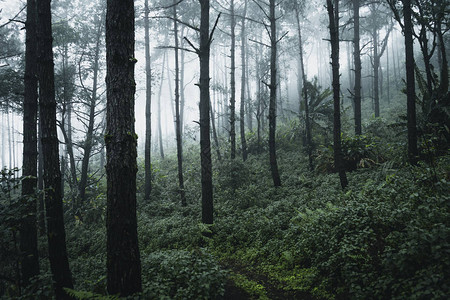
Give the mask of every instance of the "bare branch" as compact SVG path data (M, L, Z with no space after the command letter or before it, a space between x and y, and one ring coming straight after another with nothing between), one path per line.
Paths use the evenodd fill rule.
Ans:
M262 45L266 47L270 48L271 46L261 42L257 41L258 40L249 39L249 41Z
M23 12L21 11L24 11L27 6L25 5L13 18L9 19L9 21L1 25L0 24L0 28L2 28L6 26L12 22L19 22L15 19ZM20 22L21 23L26 23L21 21Z
M197 52L190 49L185 48L183 47L167 46L159 46L155 48L158 49L176 49L185 51L193 53L197 53Z
M189 45L196 51L193 51L197 54L201 53L200 52L200 50L192 44L192 42L186 37L184 37L184 41L185 39Z
M259 3L258 1L254 0L253 1L260 9L269 20L270 18L270 17L265 10ZM267 6L269 5L265 3Z
M199 32L200 30L200 29L192 25L181 20L180 19L169 16L153 16L152 19L169 19L177 22L189 28Z
M221 13L219 13L216 20L212 30L210 34L209 41L208 40L208 45L210 45L211 44L214 32L218 24L219 19L221 15Z
M290 31L286 31L276 42L277 43L281 41L289 32Z

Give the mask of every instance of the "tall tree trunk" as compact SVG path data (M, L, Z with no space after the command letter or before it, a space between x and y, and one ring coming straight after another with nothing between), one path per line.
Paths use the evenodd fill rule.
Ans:
M86 201L86 188L88 179L89 163L91 156L92 148L94 144L94 127L95 123L96 107L98 98L97 94L98 86L98 79L99 67L100 55L101 39L103 30L104 14L104 10L101 13L101 19L97 21L96 44L94 51L93 72L93 76L92 91L90 96L89 107L89 118L85 141L83 147L84 152L82 160L80 179L78 187L79 187L79 194L81 207Z
M270 91L269 112L269 152L271 172L273 181L275 187L281 186L281 181L278 169L277 159L276 152L276 123L277 111L276 107L277 75L276 63L277 57L277 47L278 39L277 41L276 22L277 19L275 15L275 0L269 0L269 6L270 14L269 12L270 24L271 57L270 66L270 82L269 87Z
M44 188L43 171L43 164L42 133L42 124L40 116L38 118L38 167L37 180L39 194L38 199L39 204L38 213L39 235L43 237L46 233L45 210L45 203L43 193ZM38 116L39 114L39 107L38 109Z
M389 105L390 103L390 67L389 50L389 44L387 44L386 49L386 82L387 86L386 91L387 92L386 99Z
M6 155L5 155L7 152L5 148L6 142L5 136L6 138L5 129L5 113L2 109L1 113L2 117L2 125L1 129L2 133L1 138L1 156L2 162L0 167L1 167L2 170L5 166L6 168Z
M157 113L158 119L157 119L159 146L160 155L163 160L164 158L164 148L162 134L162 127L161 106L161 102L162 88L164 79L164 75L165 63L166 56L164 53L163 57L163 61L161 71L161 81L159 90L158 94L157 109Z
M141 291L141 268L137 232L136 202L137 140L134 123L134 98L135 90L134 69L136 60L134 56L134 0L107 0L106 29L106 50L107 72L106 78L107 90L107 116L105 140L107 153L107 163L106 167L107 179L107 289L109 294L118 294L122 296L128 296Z
M50 267L51 269L56 299L71 299L62 288L73 288L72 277L69 266L66 247L61 188L61 176L59 162L59 154L56 121L56 107L54 83L54 70L52 44L51 11L50 0L37 0L37 27L38 55L39 99L39 112L42 129L42 149L44 169L45 201L47 224L47 231Z
M340 182L343 190L347 187L348 183L345 171L343 167L341 145L341 132L340 109L340 83L339 76L340 78L339 69L339 30L338 26L339 18L339 11L338 6L339 0L334 0L334 5L332 0L327 0L327 8L329 19L329 24L331 47L331 58L333 81L332 85L333 89L334 117L333 139L334 143L334 161L336 170L339 174Z
M230 152L231 159L235 159L236 153L236 136L235 125L236 115L235 111L236 95L235 70L236 69L235 62L235 42L236 44L235 29L236 25L234 7L234 0L230 0L230 21L231 39L230 60L231 58L230 79L230 87L231 91L230 104L230 130L231 150L231 154Z
M404 27L405 44L406 66L407 97L407 118L408 140L408 156L411 164L416 164L418 156L417 139L416 117L415 96L415 79L414 68L415 66L413 44L413 28L412 17L411 0L402 0L403 5Z
M240 135L242 147L242 153L243 161L246 161L247 157L247 144L245 134L245 108L246 100L245 102L246 68L247 68L246 63L245 55L246 51L246 26L245 21L247 9L247 0L244 0L244 9L243 16L241 22L241 76L240 111Z
M200 63L200 80L199 84L200 92L200 102L199 106L200 112L200 144L202 193L202 222L206 224L213 224L213 195L212 172L211 150L210 141L210 96L209 87L210 83L209 70L210 48L211 40L209 29L209 18L210 0L199 0L201 7L200 36L200 47L198 52Z
M247 113L247 121L248 127L251 132L253 132L253 107L251 102L250 83L249 68L247 65L245 75L246 73L246 86L247 98L248 100L246 101L247 107L246 109ZM249 62L249 55L250 50L248 49L251 47L247 47L246 50L246 61Z
M441 28L443 26L439 22L437 26L437 30L439 49L438 53L440 53L441 60L440 67L440 84L439 89L442 95L444 95L448 93L449 83L449 77L447 53L446 46L444 38L444 34ZM443 10L441 13L444 14Z
M314 170L312 155L313 148L311 128L310 122L309 109L308 96L307 83L307 79L304 66L303 51L303 45L301 29L299 14L300 13L297 5L295 5L295 12L297 24L298 37L299 49L299 55L303 87L303 94L305 113L306 145L307 155L308 153L309 167L310 171Z
M373 46L373 89L374 97L375 113L375 117L380 117L380 97L379 93L380 89L380 64L381 58L385 51L390 33L392 29L392 26L390 26L387 31L385 36L381 43L381 48L379 48L379 30L375 27L372 32ZM373 8L373 13L376 12L376 8Z
M145 35L145 52L146 74L146 93L145 116L145 121L146 126L145 135L145 148L144 152L145 160L144 165L145 163L145 176L144 199L150 200L150 196L152 188L152 181L151 158L151 66L150 47L149 24L149 9L148 0L145 0L145 15L144 19Z
M180 99L179 64L179 59L178 50L179 46L178 35L177 6L176 0L174 0L173 7L174 27L175 49L175 112L176 134L177 154L178 170L179 192L182 206L187 206L186 200L184 184L183 173L183 166L182 143L181 125L180 112Z
M210 102L210 109L211 121L213 137L214 143L216 148L216 152L218 157L218 159L220 162L222 158L221 156L218 138L215 122L215 110L211 104ZM217 93L214 93L214 96L213 98L217 98L215 96ZM219 116L217 119L219 120Z
M380 62L378 52L378 30L374 27L372 31L373 53L373 96L374 102L375 118L379 117L380 116L379 95L379 90L378 86L379 80L379 64Z
M6 107L7 123L8 141L8 156L9 154L8 160L9 158L8 164L8 168L11 170L13 168L12 163L12 145L11 143L12 139L11 135L10 116L9 106L10 104L8 100L6 102Z
M360 38L360 0L353 0L353 7L354 29L354 38L353 42L354 48L354 60L355 78L353 95L354 109L355 135L362 135L361 108L361 89L362 67L361 59Z
M24 80L25 90L23 108L23 160L22 203L24 208L20 231L21 271L22 274L21 279L24 286L29 285L31 278L39 274L39 266L37 242L37 224L36 220L37 206L37 200L35 191L37 186L37 161L38 157L37 146L37 112L38 108L37 101L38 96L37 71L36 4L35 0L27 0L26 38L25 67L25 75Z
M185 92L184 94L185 88L184 84L185 70L185 51L181 51L180 54L180 115L181 133L183 136L184 128L184 118L185 98ZM181 36L184 36L184 32L185 28L183 27L182 26L181 32ZM182 49L185 45L184 44L184 39L182 39L181 41L181 45Z

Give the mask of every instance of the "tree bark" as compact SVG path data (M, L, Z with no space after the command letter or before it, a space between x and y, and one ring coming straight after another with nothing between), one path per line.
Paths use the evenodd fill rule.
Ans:
M39 110L42 132L41 140L42 144L43 163L44 169L43 176L45 188L45 201L47 225L47 231L50 266L53 279L53 283L56 299L71 299L62 288L73 288L72 277L69 266L66 247L61 188L61 176L59 162L59 154L56 121L56 107L54 81L54 70L52 44L51 11L50 0L37 0L37 17L38 61L39 65L38 69L39 85Z
M23 166L22 199L24 210L22 214L23 218L20 230L21 267L21 279L24 286L29 285L31 278L39 274L39 266L37 242L37 224L36 220L37 206L37 200L35 191L37 186L37 161L38 157L37 146L37 112L38 108L37 101L38 96L37 67L37 52L36 21L36 4L35 0L27 0L27 19L25 24L26 30L25 75L24 79L25 89L23 108Z
M415 96L416 98L415 89L415 78L414 69L415 65L413 43L413 28L412 17L411 0L402 0L403 5L404 27L405 45L406 65L407 97L407 118L408 140L408 156L411 164L416 164L418 159L417 136L416 117Z
M247 150L247 144L245 134L245 103L246 105L245 96L246 74L246 69L247 67L245 58L246 48L246 26L245 21L247 9L247 0L244 0L244 9L243 16L241 22L241 66L241 89L240 98L241 96L240 103L240 135L242 147L242 153L243 161L246 161L248 155Z
M146 123L145 138L144 162L145 176L144 199L148 201L150 198L152 187L151 153L151 97L151 66L150 47L149 24L149 9L148 0L145 0L145 15L144 19L145 39L145 53L146 75L146 93L145 116L145 125Z
M177 10L176 0L174 0L173 7L174 27L175 49L175 116L176 136L177 152L178 172L179 190L180 198L182 206L187 206L186 200L184 184L183 173L183 165L182 144L182 140L180 112L180 84L179 75L180 71L179 66L179 59L178 50L179 46L178 33Z
M353 96L354 106L354 111L355 133L357 135L362 135L361 109L361 89L362 67L361 60L360 37L360 0L353 0L353 6L354 28L354 38L353 42L354 48L354 57L355 79Z
M339 0L327 0L327 8L329 19L329 24L331 47L331 53L332 75L333 80L332 84L333 88L334 118L333 126L334 158L335 168L339 175L341 186L343 190L347 187L348 183L345 171L342 162L341 139L340 101L340 96L339 51L339 33L338 29L339 15L339 11L338 6Z
M270 92L269 111L269 152L271 172L273 181L275 187L281 186L281 181L278 169L277 159L276 152L276 123L277 111L276 107L277 75L276 63L277 59L277 43L278 43L276 31L275 1L276 0L270 0L269 4L270 30L271 51L270 72L270 81L269 88Z
M210 47L211 39L209 29L209 18L210 0L199 0L201 7L200 36L200 47L198 52L200 63L200 80L199 84L200 92L200 102L199 106L200 114L200 143L202 195L202 222L206 224L213 224L213 195L212 172L212 168L210 138L210 95L209 86L210 82L209 71Z
M236 25L234 7L234 0L230 0L230 21L231 39L230 60L231 58L230 77L230 87L231 91L230 102L230 133L231 151L230 155L231 159L235 159L236 153L236 135L235 126L236 114L235 110L236 96L235 69L236 69L235 62L235 45L236 41L235 30Z
M107 289L109 294L118 294L123 297L141 291L141 268L137 234L136 201L136 174L137 170L136 155L137 137L135 133L134 118L134 96L135 92L134 69L136 60L134 56L134 0L107 0L106 29L106 50L107 72L106 78L107 90L107 115L105 139L107 154L107 163L106 167L107 179Z
M303 51L303 45L301 29L299 16L299 12L298 5L295 5L295 12L297 24L298 37L299 49L299 55L301 71L302 75L304 103L305 112L306 142L306 148L308 156L309 166L310 171L314 170L312 154L313 148L312 137L310 121L309 110L308 96L307 85L307 79L304 66Z
M160 155L163 160L164 158L164 148L162 136L162 127L161 120L162 122L161 111L161 100L162 90L164 78L164 73L166 56L164 53L161 71L161 80L159 89L158 94L157 108L158 122L158 133L159 145Z
M86 136L83 147L84 152L83 154L80 178L79 185L79 193L81 207L86 201L86 189L88 178L89 164L91 156L92 148L94 144L94 130L96 111L96 107L98 99L97 93L98 89L98 79L100 55L101 40L103 29L104 15L104 11L102 11L100 21L99 19L97 24L96 39L96 44L94 50L93 72L93 76L92 91L90 96L89 107L89 116L88 127L86 132Z

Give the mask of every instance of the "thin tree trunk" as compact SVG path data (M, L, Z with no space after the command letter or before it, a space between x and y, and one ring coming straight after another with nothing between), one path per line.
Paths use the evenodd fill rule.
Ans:
M162 152L164 147L163 148L161 121L161 115L160 106L163 87L164 80L165 80L164 73L166 66L166 53L163 54L163 59L161 69L161 76L159 89L158 94L158 104L159 102L158 111L158 124L160 135L159 139L160 147L160 154L165 154ZM172 91L171 87L170 72L169 67L167 62L168 81L169 87L169 91ZM172 115L174 115L173 107L172 103L173 97L171 92L170 95L170 106L172 110ZM164 158L163 155L162 158Z
M8 168L11 170L13 168L12 163L12 149L11 140L12 142L11 133L10 119L9 104L10 106L8 99L6 102L6 106L7 124L8 142L8 153L9 157L8 164Z
M5 166L6 168L6 152L7 152L5 148L6 143L5 136L6 138L5 129L5 113L2 109L1 115L2 113L2 133L1 138L2 142L1 155L2 163L0 167L1 167L2 170Z
M187 206L186 200L184 184L183 173L183 166L182 143L181 127L180 110L180 99L179 64L179 57L178 53L179 51L178 30L177 13L177 9L176 0L174 0L173 7L174 27L175 49L175 114L176 136L177 152L178 172L179 190L180 198L182 206Z
M247 0L244 0L244 9L243 16L241 22L241 69L241 91L240 95L241 99L240 104L240 133L242 148L242 153L243 161L246 161L247 157L247 144L245 134L245 95L246 73L246 67L247 69L245 57L246 49L246 27L245 21L247 9Z
M23 158L22 203L24 210L20 230L21 272L21 279L24 286L29 285L31 278L39 274L39 264L37 242L37 200L36 196L37 178L37 161L38 157L37 146L37 112L38 108L37 101L38 96L37 71L36 4L35 0L27 0L26 37L25 68L25 75L24 79L25 89L23 109Z
M83 154L81 170L79 185L80 205L83 206L86 201L86 189L88 178L89 164L91 156L92 148L94 144L94 130L96 110L97 101L98 79L99 68L100 54L101 40L103 29L104 15L104 11L102 11L100 20L97 20L96 45L94 51L93 72L93 76L92 91L90 96L89 107L89 120L86 135L85 141L83 146L84 154Z
M39 108L42 132L42 149L44 169L43 175L45 187L45 204L46 210L49 259L53 279L53 283L56 299L71 299L62 288L73 288L72 277L69 266L66 247L61 188L61 176L59 162L59 154L56 121L56 107L54 83L54 70L52 44L52 37L50 0L37 0L37 21L38 58L39 65L38 69L39 79Z
M109 294L118 294L122 296L128 296L141 291L141 267L137 233L136 201L137 143L134 122L134 100L135 89L134 70L136 60L134 56L134 28L134 0L107 0L106 27L106 51L107 73L106 77L107 95L107 115L105 139L107 154L107 163L106 167L107 179L107 289Z
M308 96L307 85L307 79L304 66L303 51L303 45L301 29L300 23L298 6L296 4L295 9L295 13L296 17L298 34L299 52L300 64L302 76L303 88L303 94L305 113L306 140L306 148L308 156L309 164L309 168L312 172L314 168L313 163L312 153L313 149L312 137L310 121L309 110Z
M158 119L157 119L159 146L160 155L163 160L164 158L164 148L162 134L162 126L161 105L161 99L163 82L164 78L164 74L165 60L166 56L164 54L163 57L163 61L161 71L161 82L160 87L158 93L157 109L157 113Z
M390 103L390 67L389 50L389 44L387 44L386 48L386 52L387 56L386 57L386 81L387 87L386 91L387 93L386 98L389 105Z
M269 152L271 172L273 181L275 187L281 186L281 181L279 173L276 152L276 129L277 105L276 101L277 83L277 71L276 67L277 55L277 41L276 27L275 4L275 0L270 0L269 4L270 32L271 50L270 73L270 82L269 87L270 91L269 112Z
M219 144L218 137L215 124L215 112L211 104L210 105L211 124L212 126L213 139L215 144L217 156L218 156L218 160L221 161L222 157L221 156Z
M375 118L379 117L380 115L379 98L379 90L378 86L379 80L379 65L378 44L378 31L375 27L372 32L373 44L373 96L374 102Z
M329 19L329 23L331 47L331 52L333 83L332 82L333 90L334 114L334 128L333 132L334 148L334 161L336 170L339 174L340 182L343 190L347 187L348 183L345 171L342 162L341 139L340 103L339 58L339 32L338 28L339 16L339 11L338 6L339 0L334 0L334 6L332 0L327 0L327 8Z
M361 61L360 38L360 0L353 0L353 6L354 28L354 38L353 42L354 48L354 56L355 82L353 94L354 110L355 134L360 136L362 133L361 110L361 91L362 65Z
M185 72L185 51L181 51L180 54L180 115L181 133L183 136L184 128L184 119L185 99L185 88L184 84ZM185 31L184 25L181 30L181 36L184 36L184 29ZM183 39L179 42L181 42L181 45L182 49L185 45L184 44L184 39Z
M231 150L231 154L230 152L231 159L235 159L236 153L236 136L235 125L236 115L235 111L236 95L235 70L236 69L235 62L235 42L236 44L235 30L236 24L234 10L234 0L230 0L230 21L231 39L230 60L231 58L230 81L231 96L230 99L230 130Z
M145 0L145 15L144 19L145 35L145 50L146 72L146 94L145 117L146 121L145 140L145 148L144 152L145 160L145 176L144 199L149 201L152 188L152 181L151 158L151 93L151 67L150 46L149 23L149 13L148 0Z

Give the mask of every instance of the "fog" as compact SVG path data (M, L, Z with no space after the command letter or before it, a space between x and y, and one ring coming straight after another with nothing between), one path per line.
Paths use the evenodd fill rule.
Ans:
M174 41L169 9L161 9L167 2L151 2L150 34L152 79L152 148L155 152L159 144L158 135L157 102L161 103L161 129L165 148L172 149L175 145L174 112ZM102 1L53 1L53 24L58 36L54 36L55 72L63 72L64 64L74 65L75 70L82 57L91 48L84 39L93 28L93 23L102 13ZM228 110L230 95L230 20L225 1L211 1L211 28L219 12L223 12L211 46L211 98L217 130L220 135L226 136L228 131ZM279 75L278 115L285 120L298 118L300 103L299 89L301 75L299 71L297 32L292 12L286 9L279 9L278 34L282 38L279 43L278 67ZM306 74L308 81L317 78L318 85L325 89L331 86L330 52L328 22L323 0L305 1L301 21ZM185 0L178 10L181 31L178 38L185 53L182 68L184 79L183 89L185 102L183 126L184 143L198 142L198 112L199 90L196 84L199 77L199 60L184 38L186 37L196 45L198 37L196 33L183 23L199 26L198 2ZM261 23L267 21L260 8L250 1L247 16L248 31L246 40L248 75L245 97L255 108L258 95L258 82L263 81L269 70L262 68L258 79L256 65L268 66L269 48L261 44L268 44L269 38ZM136 43L135 56L137 60L135 71L136 87L135 104L136 132L139 137L138 141L139 157L143 152L145 129L145 68L143 14L143 1L135 1L136 13ZM22 124L19 101L16 112L3 110L1 118L2 144L1 166L21 168L21 140ZM19 56L3 59L1 66L8 66L20 73L24 44L24 32L22 23L25 19L24 1L2 0L1 4L0 24L7 24L1 29L9 31L19 42ZM353 72L351 32L352 28L347 23L351 18L348 8L343 7L341 12L342 36L340 55L342 101L349 103ZM236 111L239 112L241 81L241 55L240 26L243 1L236 1L236 70ZM386 60L395 61L401 69L402 35L396 24L388 40L387 53L382 56L381 70L385 70ZM371 86L371 39L363 30L362 38L363 52L363 84ZM97 110L105 109L105 69L104 34L102 34L101 53L99 76L99 102ZM86 108L77 103L82 89L79 75L75 71L72 81L74 91L71 97L74 110ZM70 118L75 143L84 138L79 115L72 114ZM61 53L66 34L57 27L65 21L74 36L68 40L64 63ZM84 74L83 85L92 84L92 74ZM388 24L379 26L379 36L384 38ZM96 124L103 122L104 112L96 115ZM65 151L64 140L60 131L61 153ZM368 7L362 7L361 16L370 14ZM164 77L161 81L163 59L165 60ZM80 149L75 149L76 157L80 157ZM89 61L84 59L83 63L88 69ZM250 112L254 122L256 112ZM61 108L57 117L61 120ZM368 94L365 101L371 101ZM8 100L2 97L2 104ZM7 39L3 43L12 42ZM15 20L8 21L16 16Z

